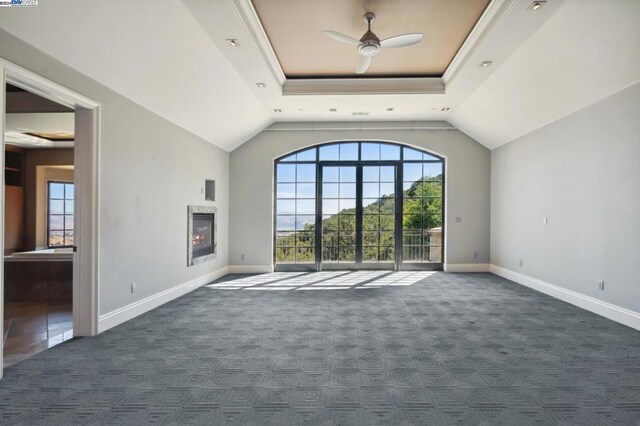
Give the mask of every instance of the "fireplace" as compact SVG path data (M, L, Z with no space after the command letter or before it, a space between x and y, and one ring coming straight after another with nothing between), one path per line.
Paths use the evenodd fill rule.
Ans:
M188 206L188 266L190 266L210 260L215 258L217 253L217 216L216 207L202 206Z

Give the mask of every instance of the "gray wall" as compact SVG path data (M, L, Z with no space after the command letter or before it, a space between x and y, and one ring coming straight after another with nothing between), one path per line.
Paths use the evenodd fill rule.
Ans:
M640 255L640 82L497 149L492 152L491 171L491 260L494 264L640 313L640 279L638 273ZM605 291L598 290L597 280L605 280ZM542 225L544 216L548 217L548 225Z
M228 154L185 130L156 115L5 32L0 30L0 56L14 63L97 101L102 104L102 138L100 168L101 189L100 196L100 313L104 314L187 281L204 275L227 265L228 227ZM187 208L188 204L207 205L200 191L206 178L215 179L217 188L218 226L218 256L216 260L187 268ZM137 293L130 294L130 282L137 282Z
M438 123L421 123L436 129L411 129L409 124L377 123L357 124L361 129L353 129L354 124L334 123L311 124L301 123L275 125L259 134L232 152L230 157L231 209L230 233L233 237L230 242L230 265L272 265L273 217L273 193L274 159L286 153L308 146L330 141L347 140L383 140L403 143L426 149L446 157L446 231L447 235L446 264L489 263L489 213L490 151L456 129L437 129ZM463 222L455 223L455 217L461 217ZM478 257L474 259L474 252L478 252ZM446 123L439 123L444 126L449 127Z

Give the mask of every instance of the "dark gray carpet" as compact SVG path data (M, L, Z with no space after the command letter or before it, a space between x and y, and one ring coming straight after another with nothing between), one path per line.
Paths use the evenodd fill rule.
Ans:
M454 274L436 273L413 285L370 289L311 291L252 291L203 288L94 338L75 339L6 369L0 388L0 423L5 424L162 424L341 425L564 424L589 425L640 424L640 333L490 274Z

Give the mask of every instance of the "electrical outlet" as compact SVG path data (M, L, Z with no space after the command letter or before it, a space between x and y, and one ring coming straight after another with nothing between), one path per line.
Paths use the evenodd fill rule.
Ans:
M604 280L600 280L599 282L598 280L598 286L599 290L605 291L604 290Z
M523 265L523 260L520 260L519 262L519 266L522 267Z
M245 259L245 254L241 254L241 260L244 261Z
M476 259L478 258L478 253L476 252L474 252L474 257L473 255L474 259Z
M133 282L131 284L131 292L132 294L136 292L137 288L137 283Z
M462 218L461 217L457 217L455 218L456 222L456 223L460 223L462 222Z
M545 217L543 217L543 222L542 220L543 225L547 225L548 223L548 219L545 215Z

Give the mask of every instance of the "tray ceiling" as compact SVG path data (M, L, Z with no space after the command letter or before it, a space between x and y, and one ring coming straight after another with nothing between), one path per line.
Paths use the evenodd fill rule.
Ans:
M377 15L371 29L381 39L407 33L420 32L426 36L421 43L407 48L385 49L373 58L372 65L363 77L441 77L488 4L490 0L399 0L391 1L369 0L325 0L321 1L303 0L251 0L254 7L287 78L356 77L355 71L358 55L355 47L334 40L322 34L322 30L329 29L360 39L367 29L363 16L367 10Z

